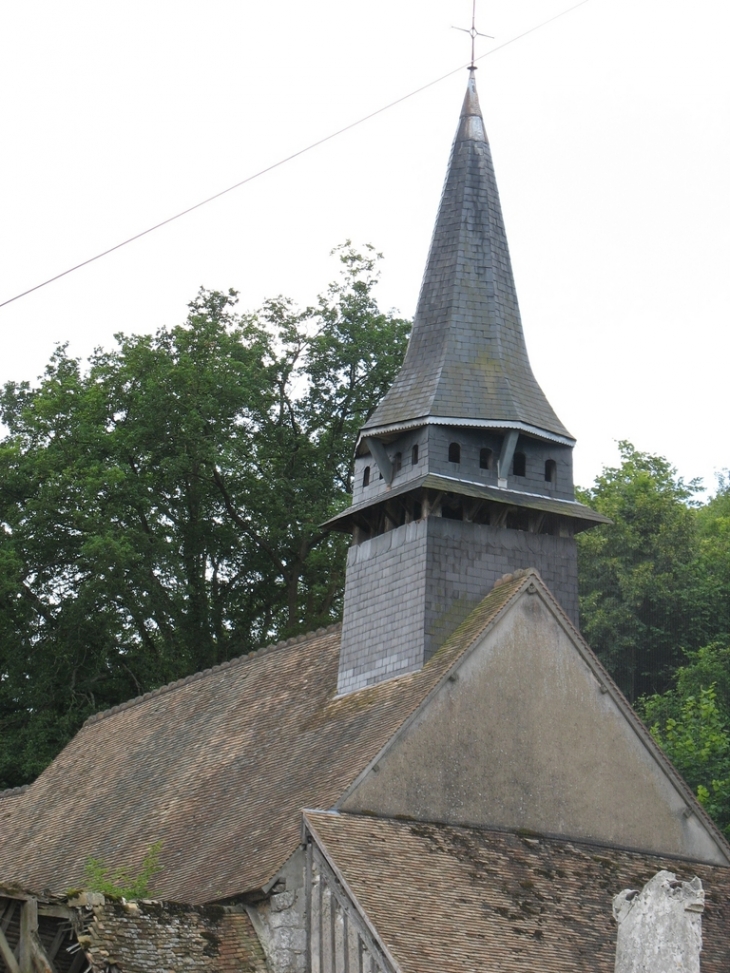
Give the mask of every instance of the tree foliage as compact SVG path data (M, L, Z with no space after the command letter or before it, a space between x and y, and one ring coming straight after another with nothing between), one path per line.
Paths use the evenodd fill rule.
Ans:
M693 501L700 484L696 480L686 485L664 458L636 450L630 443L621 442L621 466L605 469L590 490L581 492L581 499L613 520L611 525L600 526L578 536L581 627L588 641L630 699L666 689L677 666L681 664L688 649L697 648L708 640L707 603L699 581L697 521Z
M698 570L705 608L706 620L705 628L708 632L708 639L723 641L730 645L730 476L727 472L718 476L717 492L709 501L697 509L696 514L699 547L698 552Z
M591 490L582 492L582 499L610 517L614 522L578 536L581 626L587 638L631 700L657 740L715 820L730 835L730 486L727 476L720 476L716 495L703 505L697 502L698 482L684 483L665 459L638 451L628 443L620 443L621 465L604 470Z
M356 432L391 383L405 349L409 323L379 311L372 292L377 279L376 256L370 249L363 256L346 246L339 251L343 274L312 307L301 310L284 298L269 300L258 314L237 314L235 294L201 291L191 304L187 323L146 336L119 334L114 350L96 350L87 367L58 348L37 386L10 383L1 391L0 415L8 430L0 444L0 782L8 787L33 779L92 712L279 638L326 624L337 616L343 591L345 539L318 526L348 503L352 447Z
M692 654L688 663L677 670L674 687L663 694L656 694L639 701L638 710L654 736L693 789L708 812L730 838L730 646L714 643Z

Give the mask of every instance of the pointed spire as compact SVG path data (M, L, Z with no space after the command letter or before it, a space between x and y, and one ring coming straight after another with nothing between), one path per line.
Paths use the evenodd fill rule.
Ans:
M533 375L527 354L494 171L472 68L450 160L410 340L403 366L393 385L361 432L364 437L431 422L453 425L519 429L572 445L573 439L557 417Z

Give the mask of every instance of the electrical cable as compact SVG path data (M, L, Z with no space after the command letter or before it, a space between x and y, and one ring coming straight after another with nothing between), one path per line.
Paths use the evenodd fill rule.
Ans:
M97 254L0 303L0 309L60 279L167 225L277 168L318 147L386 111L436 85L469 67L469 65L460 65L459 67L420 87L326 136L291 154L228 187ZM497 52L562 17L588 2L590 0L579 0L579 2L535 26L486 52L474 60L478 61Z

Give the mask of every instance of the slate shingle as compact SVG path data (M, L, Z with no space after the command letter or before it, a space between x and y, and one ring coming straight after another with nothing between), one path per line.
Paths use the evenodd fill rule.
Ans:
M527 354L492 160L472 73L452 151L408 349L400 374L365 426L361 434L428 416L508 424L521 423L573 441L571 435L559 420L534 377Z

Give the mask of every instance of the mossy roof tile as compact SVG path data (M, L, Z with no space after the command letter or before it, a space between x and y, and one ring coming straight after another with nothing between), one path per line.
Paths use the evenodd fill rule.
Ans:
M493 589L476 612L421 670L342 697L336 697L340 629L335 627L241 658L143 696L90 719L58 757L28 789L1 803L0 874L6 882L58 892L84 885L86 860L93 856L113 868L138 869L150 845L161 840L161 871L153 883L153 893L171 901L199 903L222 899L265 886L300 843L301 807L331 807L474 641L526 582L522 576Z
M539 836L361 816L307 811L306 824L403 973L463 973L464 969L511 973L613 973L617 928L612 916L612 897L627 888L639 889L662 868L673 872L683 881L699 875L706 893L701 961L703 973L726 973L730 960L730 868L704 865L594 845Z

